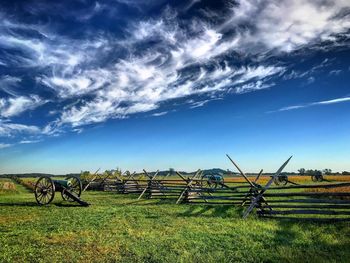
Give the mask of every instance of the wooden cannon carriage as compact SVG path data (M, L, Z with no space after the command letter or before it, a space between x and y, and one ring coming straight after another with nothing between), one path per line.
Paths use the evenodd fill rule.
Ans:
M34 188L34 193L36 200L39 205L46 205L52 202L55 196L55 192L61 192L62 199L71 202L76 202L83 206L88 206L88 203L80 199L80 196L82 192L82 186L81 182L79 178L74 176L69 176L64 179L66 180L59 180L53 179L47 176L41 176L37 181Z

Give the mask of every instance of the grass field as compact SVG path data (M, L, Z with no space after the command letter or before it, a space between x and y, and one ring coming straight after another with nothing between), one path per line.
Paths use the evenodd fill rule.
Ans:
M38 208L32 193L16 184L16 190L0 191L0 262L350 262L350 223L345 222L332 224L290 221L267 220L259 219L253 215L247 220L241 220L241 209L227 206L174 205L166 201L148 200L137 202L135 196L101 192L84 192L83 199L93 204L86 208L63 201L57 192L54 202L48 206Z

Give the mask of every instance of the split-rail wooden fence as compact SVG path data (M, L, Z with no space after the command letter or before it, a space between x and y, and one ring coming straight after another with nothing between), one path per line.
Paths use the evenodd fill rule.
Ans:
M129 173L115 179L103 178L103 189L107 191L113 191L123 194L132 194L137 195L138 200L145 198L174 200L175 204L183 203L203 205L223 205L240 206L244 207L243 218L247 218L254 210L259 217L268 218L299 219L321 221L319 220L334 221L350 220L350 182L337 183L321 182L309 184L302 184L282 185L273 186L273 183L277 180L292 157L289 158L263 186L259 181L262 171L253 180L245 174L235 162L227 155L228 158L238 171L244 181L230 180L228 179L222 182L208 183L208 178L203 176L203 172L199 170L194 174L190 176L176 172L176 178L173 176L159 176L159 171L151 174L143 169L143 174Z

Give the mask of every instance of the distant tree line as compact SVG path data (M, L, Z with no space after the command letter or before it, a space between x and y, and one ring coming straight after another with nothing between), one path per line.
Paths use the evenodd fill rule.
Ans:
M314 176L321 175L350 175L350 172L346 171L341 172L332 172L332 170L327 168L322 170L323 171L319 170L315 169L316 170L310 169L306 170L305 168L299 168L298 171L299 175L316 175Z

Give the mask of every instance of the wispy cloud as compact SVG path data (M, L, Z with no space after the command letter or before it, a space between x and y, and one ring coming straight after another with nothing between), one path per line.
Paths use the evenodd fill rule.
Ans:
M31 110L46 103L47 102L43 100L38 96L36 95L32 95L27 97L25 96L11 97L6 99L2 98L0 100L0 116L5 117L9 117L16 116L26 111Z
M339 98L325 101L315 102L317 103L312 103L312 105L324 105L333 104L337 103L350 101L350 97L342 97L344 98Z
M0 149L7 148L13 146L10 144L0 143Z
M37 134L41 132L40 128L36 126L32 125L28 125L12 123L2 122L0 120L0 137L10 137L19 134Z
M337 76L341 74L342 72L342 70L331 70L329 73L329 75Z
M0 78L0 90L1 90L10 95L15 96L17 95L16 88L17 84L21 82L21 78L17 77L9 76L10 75L5 75L1 77Z
M154 113L151 115L156 117L165 115L169 112L166 111L161 112Z
M241 94L250 92L259 90L266 89L274 85L274 83L264 84L261 80L257 80L259 81L249 83L236 88L234 90L237 94Z
M304 108L321 105L328 105L345 102L349 102L350 101L350 97L341 97L343 98L339 98L328 100L322 101L309 103L298 105L289 106L278 109L280 110L273 111L269 112L277 112L294 110Z
M37 143L43 140L23 140L18 143L20 144L30 144Z

